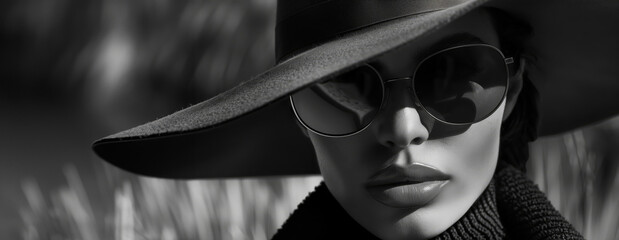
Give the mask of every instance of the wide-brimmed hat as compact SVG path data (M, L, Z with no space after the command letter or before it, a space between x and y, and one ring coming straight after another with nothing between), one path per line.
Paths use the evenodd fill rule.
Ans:
M287 97L295 91L349 70L445 26L473 10L482 7L496 8L528 23L534 31L523 47L535 54L535 60L526 64L526 73L540 93L540 135L555 134L619 114L619 1L604 0L379 0L279 0L276 43L278 63L267 71L215 97L157 120L104 138L95 142L93 148L98 155L112 164L128 171L149 176L185 179L310 174L319 173L312 145L299 129Z

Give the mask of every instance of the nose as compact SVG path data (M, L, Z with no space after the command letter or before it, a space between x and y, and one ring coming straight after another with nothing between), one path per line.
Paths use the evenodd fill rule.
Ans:
M385 100L382 110L377 119L377 136L380 143L385 146L391 148L404 148L410 145L419 145L427 141L429 135L429 131L422 123L420 115L414 102L414 98L409 87L401 86L394 86L397 84L387 84Z

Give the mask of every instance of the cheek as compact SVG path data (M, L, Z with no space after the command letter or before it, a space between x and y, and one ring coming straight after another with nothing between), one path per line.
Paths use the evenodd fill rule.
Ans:
M486 122L483 123L471 128L469 132L471 134L464 134L463 139L460 139L462 143L460 148L457 148L464 158L462 163L466 163L468 169L472 171L478 170L481 171L491 163L496 161L498 152L500 133L500 126L501 124L500 119L498 121Z
M369 131L365 131L351 137L343 138L327 138L310 133L310 139L313 144L321 173L327 186L333 195L337 198L340 203L348 203L352 205L362 204L357 200L368 197L364 185L368 178L384 165L387 159L392 156L392 152L386 151L382 145L378 144L375 136Z
M447 144L446 151L450 156L445 159L452 159L444 166L453 174L455 182L458 186L462 194L467 191L474 192L481 192L489 182L494 172L498 158L498 153L500 138L500 131L504 105L503 103L498 110L488 118L483 121L473 125L463 134L446 139L442 143Z
M364 148L356 147L354 143L346 142L333 138L326 138L312 134L310 138L313 144L317 157L320 170L325 182L332 193L336 196L351 196L352 186L355 186L357 181L363 177L363 159L359 159L362 155L359 150Z

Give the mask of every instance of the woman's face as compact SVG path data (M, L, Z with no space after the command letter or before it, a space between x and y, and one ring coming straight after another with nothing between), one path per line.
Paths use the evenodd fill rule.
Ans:
M329 189L338 201L355 220L375 235L383 239L423 239L433 237L444 231L462 217L489 184L494 172L498 155L500 129L505 107L505 100L492 115L480 122L468 126L454 127L437 122L422 110L416 107L404 80L385 84L387 94L381 111L368 128L352 136L339 138L324 137L308 131L316 152L321 172ZM484 10L476 10L449 25L427 35L412 44L386 54L371 63L385 79L412 76L418 62L428 55L428 49L456 34L470 34L493 46L498 46L498 39L489 15ZM418 183L389 188L367 187L390 177L401 169L411 176L418 176Z

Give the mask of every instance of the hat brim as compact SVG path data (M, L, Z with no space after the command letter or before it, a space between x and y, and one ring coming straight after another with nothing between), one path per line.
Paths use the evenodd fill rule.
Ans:
M373 25L344 35L332 41L317 46L278 64L264 73L236 87L213 98L160 119L96 141L93 146L96 153L110 163L128 171L149 176L180 179L237 177L312 174L319 173L313 149L309 141L299 130L288 102L287 95L307 86L348 70L384 53L395 49L460 17L489 1L472 0L448 9L405 17ZM619 89L619 67L603 60L613 60L618 52L617 35L610 39L601 39L606 47L595 46L584 50L564 51L580 41L587 43L582 36L572 36L573 30L568 26L560 29L553 25L541 27L552 29L549 33L541 32L533 38L532 43L540 58L526 70L541 94L542 134L553 133L591 122L592 116L598 119L616 114L619 108L619 102L614 92L596 93L600 88L586 83L600 84L607 89ZM509 6L515 14L535 22L531 24L547 24L543 10L527 11L527 5L518 0L518 6ZM565 52L576 56L603 57L580 69L588 72L595 71L599 73L594 80L578 71L568 71L581 63L576 60L567 60L557 53ZM586 24L598 24L595 34L604 37L608 35L608 21L618 19L608 14L611 19L595 20L587 19ZM574 118L556 109L557 104L577 107L578 116L587 116L565 123L565 118ZM612 110L601 111L590 108L591 101L572 97L575 91L594 98L594 106L603 106ZM575 37L578 41L557 45L548 39L564 39L565 35ZM497 0L492 2L493 7L505 8L506 1ZM577 88L562 88L562 82L575 82ZM559 103L548 95L566 95ZM573 17L568 6L565 17ZM549 68L564 69L550 72Z

